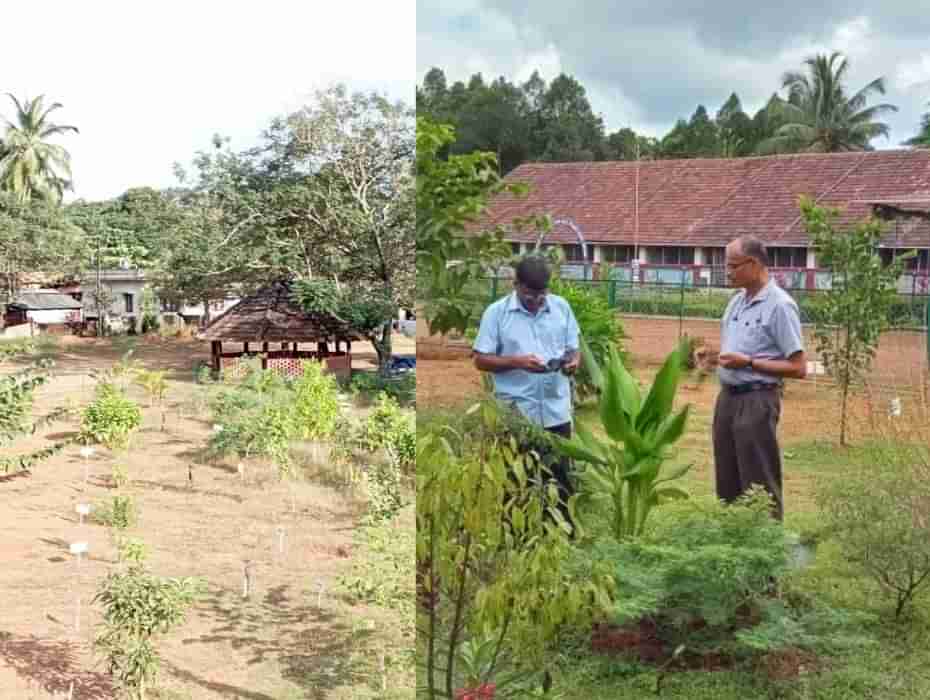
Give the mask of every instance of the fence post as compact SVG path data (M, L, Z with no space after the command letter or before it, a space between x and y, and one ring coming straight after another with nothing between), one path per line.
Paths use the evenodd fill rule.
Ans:
M684 298L685 271L682 268L680 279L680 293L679 316L679 341L681 340L683 332L683 320Z

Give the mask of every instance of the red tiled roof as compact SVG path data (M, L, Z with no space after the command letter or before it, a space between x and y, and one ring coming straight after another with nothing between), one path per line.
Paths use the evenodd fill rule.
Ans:
M844 208L843 223L864 218L879 204L930 203L930 150L913 149L831 154L802 154L732 159L701 159L630 162L524 163L504 179L530 184L530 194L519 198L506 194L495 197L479 226L508 225L515 218L546 213L555 218L573 219L588 242L615 244L722 246L741 234L752 234L773 245L806 246L809 242L798 211L798 196L809 195L820 204ZM930 246L926 223L898 226L897 245ZM568 225L558 225L546 238L546 243L576 243L576 237ZM521 232L507 237L516 241L535 241L533 232ZM894 224L890 224L884 239L886 246L895 244ZM907 240L901 237L906 228Z

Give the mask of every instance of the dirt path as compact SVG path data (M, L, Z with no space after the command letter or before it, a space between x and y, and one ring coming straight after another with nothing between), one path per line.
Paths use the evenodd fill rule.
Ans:
M210 592L181 627L165 637L159 647L164 659L161 686L176 693L165 697L181 699L234 698L257 700L348 698L353 679L352 666L366 641L352 621L372 616L370 611L349 605L337 592L337 577L347 571L359 506L321 463L315 477L290 488L279 483L270 466L248 463L244 482L233 465L204 462L201 453L212 427L205 413L197 413L191 363L199 356L193 343L139 343L135 355L146 367L172 370L165 432L159 409L144 409L144 427L127 454L115 457L102 448L88 461L89 483L83 491L84 464L75 445L40 465L30 474L0 475L0 597L0 698L48 698L50 693L66 692L74 682L74 700L102 700L114 697L103 667L95 666L90 645L101 611L90 602L99 584L115 564L115 547L105 526L79 523L75 508L79 502L99 506L112 497L110 473L117 459L127 467L141 516L129 534L145 540L152 571L163 576L203 576ZM68 399L86 403L93 387L86 373L107 367L122 351L106 341L88 341L61 348L57 376L37 397L37 413L46 412ZM36 438L45 444L76 432L77 422L71 420ZM87 541L89 553L79 568L68 547L75 541ZM250 560L254 594L242 599L244 560ZM284 554L280 552L279 526L284 530ZM144 404L146 400L132 387L129 394ZM80 629L76 629L78 599L80 603Z

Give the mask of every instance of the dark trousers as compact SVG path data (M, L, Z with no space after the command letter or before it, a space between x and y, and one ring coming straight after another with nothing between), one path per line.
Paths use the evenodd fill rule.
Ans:
M572 460L564 455L560 455L550 466L552 472L551 476L558 488L560 501L559 509L565 519L569 524L573 524L567 505L568 500L574 493L574 488L571 480ZM572 435L572 423L566 423L546 428L546 431L560 436L566 439L570 439Z
M774 500L773 516L781 522L783 515L782 461L776 433L781 409L780 389L754 391L735 395L723 387L717 399L714 416L713 435L717 496L727 502L732 502L755 484L762 485Z

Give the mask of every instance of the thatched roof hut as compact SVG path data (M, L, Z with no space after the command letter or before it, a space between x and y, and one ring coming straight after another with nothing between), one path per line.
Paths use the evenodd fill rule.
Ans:
M262 288L252 295L245 298L212 321L197 337L211 342L214 370L237 368L242 355L261 354L262 366L290 374L299 373L303 359L316 359L323 362L329 370L340 373L351 372L351 341L364 338L344 321L328 314L308 314L293 300L290 281L279 281ZM223 352L223 342L244 344L241 352ZM316 352L298 349L301 343L317 343ZM252 343L261 344L261 351L249 352ZM270 343L280 344L280 350L270 350Z

